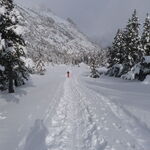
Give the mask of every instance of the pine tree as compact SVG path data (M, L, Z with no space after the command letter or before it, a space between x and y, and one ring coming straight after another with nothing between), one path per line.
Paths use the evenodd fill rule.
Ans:
M123 63L125 60L125 51L124 47L125 43L124 37L124 33L123 31L119 29L117 32L116 36L115 36L113 44L112 42L112 47L108 50L110 50L109 53L109 61L108 59L109 63L110 67L111 67L116 64L123 64Z
M37 48L37 52L35 57L34 55L35 59L34 57L35 67L35 71L40 74L43 75L46 70L45 67L45 62L46 64L45 60L46 62L45 54L43 54L43 49L39 48Z
M126 56L126 61L124 62L126 66L130 69L136 64L141 61L142 55L143 51L142 53L142 48L140 40L141 40L139 34L139 28L140 24L139 24L136 10L134 10L134 12L131 18L132 19L129 19L128 23L125 30L125 43L124 47L125 45L126 54L127 58Z
M144 53L146 56L150 56L150 18L148 13L147 16L145 20L143 33L142 36L141 40L144 52Z
M9 93L14 93L14 85L17 86L24 84L24 79L27 79L28 73L27 68L26 68L24 63L21 59L21 57L25 57L25 54L23 50L25 43L21 35L19 34L17 34L16 30L18 26L18 19L16 13L15 15L14 5L12 0L1 0L0 3L0 7L2 11L0 13L0 27L1 43L3 43L0 50L0 65L4 66L5 70L4 71L5 77L6 75L5 82L8 83L8 87Z
M90 65L91 73L90 77L95 78L99 78L100 76L96 68L100 65L99 64L98 57L96 52L92 52L94 53L89 56L90 58Z

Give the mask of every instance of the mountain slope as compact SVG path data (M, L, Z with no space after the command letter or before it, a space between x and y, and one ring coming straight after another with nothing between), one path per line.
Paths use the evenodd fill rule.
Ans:
M25 28L25 32L24 37L27 42L27 46L29 57L33 58L33 59L37 56L36 52L39 51L43 54L40 55L45 55L42 57L45 57L51 61L55 61L53 59L57 60L58 61L63 61L62 55L63 57L67 54L71 55L74 54L83 53L100 50L100 47L89 41L87 37L77 29L76 25L70 21L64 20L60 18L55 15L49 10L40 11L38 10L33 10L24 8L17 6L16 7L17 9L20 13L22 17L21 22L21 23Z

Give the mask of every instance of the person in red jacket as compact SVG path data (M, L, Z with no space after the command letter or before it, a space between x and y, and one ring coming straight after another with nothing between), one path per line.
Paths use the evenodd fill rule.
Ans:
M68 70L67 72L67 76L69 79L70 75L70 72Z

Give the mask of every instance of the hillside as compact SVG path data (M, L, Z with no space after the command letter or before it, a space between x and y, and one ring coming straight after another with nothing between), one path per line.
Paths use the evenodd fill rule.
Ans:
M100 50L100 47L89 41L87 37L81 32L78 29L71 19L65 20L62 19L58 17L52 12L49 9L45 10L35 10L23 8L19 6L16 6L16 8L20 13L21 15L20 24L24 26L25 30L24 33L24 37L27 42L28 57L29 56L34 60L36 56L38 51L38 53L40 52L43 57L45 57L44 61L45 60L56 62L63 62L65 58L66 54L68 55L77 54L72 56L74 57L78 57L79 52L80 56L84 53Z

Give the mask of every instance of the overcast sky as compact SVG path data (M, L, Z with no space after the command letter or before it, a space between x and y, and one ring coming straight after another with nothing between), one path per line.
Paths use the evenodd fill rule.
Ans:
M28 7L35 7L38 5L44 6L44 5L49 8L59 16L65 18L69 17L73 19L80 29L82 31L92 38L95 38L104 43L111 42L118 28L121 28L125 26L134 9L137 9L141 22L142 22L146 15L146 13L150 13L150 0L14 0L17 2Z

